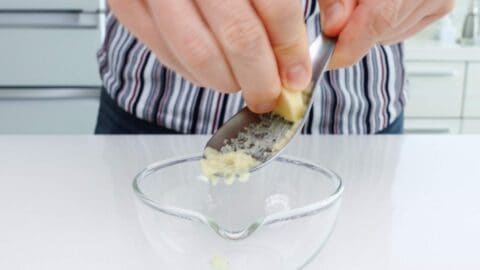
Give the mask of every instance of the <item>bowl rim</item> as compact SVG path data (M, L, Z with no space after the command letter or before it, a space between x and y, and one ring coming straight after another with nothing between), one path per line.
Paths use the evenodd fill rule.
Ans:
M162 169L184 163L199 161L203 158L203 155L197 154L182 156L158 161L149 165L138 173L134 178L132 185L133 190L136 196L141 202L154 209L162 213L190 221L202 223L209 226L218 234L222 237L229 240L238 240L246 238L259 228L265 226L311 216L315 215L328 208L341 199L344 189L343 180L338 174L331 170L303 159L297 158L287 155L282 155L274 159L273 162L282 162L291 164L297 166L302 166L306 168L328 176L330 180L334 181L338 185L333 192L326 197L318 201L296 208L286 211L264 216L244 229L239 231L229 231L222 228L211 218L199 212L180 208L163 206L146 195L139 186L139 182L154 173Z

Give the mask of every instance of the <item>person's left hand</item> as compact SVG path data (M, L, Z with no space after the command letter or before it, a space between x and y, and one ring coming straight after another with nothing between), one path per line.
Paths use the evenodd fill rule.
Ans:
M329 68L339 68L349 66L355 64L368 52L370 48L379 43L385 45L394 44L404 40L415 34L434 21L447 14L453 9L455 0L319 0L322 20L322 25L324 33L328 36L338 36L336 49Z

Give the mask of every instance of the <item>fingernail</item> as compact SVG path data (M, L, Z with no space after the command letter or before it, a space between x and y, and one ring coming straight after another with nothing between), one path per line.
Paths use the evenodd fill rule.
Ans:
M334 2L325 9L322 13L321 23L323 28L327 28L328 29L336 26L338 22L341 17L341 15L344 11L344 7L342 3L340 2Z
M265 104L260 104L255 106L255 112L258 113L265 113L273 111L276 105L275 103L263 103Z
M304 90L308 85L311 78L308 77L308 73L307 70L304 65L300 64L292 67L288 69L286 77L287 81L285 86L289 89L292 90Z

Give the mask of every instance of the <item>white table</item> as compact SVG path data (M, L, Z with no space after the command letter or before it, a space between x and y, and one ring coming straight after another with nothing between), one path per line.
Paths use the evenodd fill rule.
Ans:
M344 178L346 187L343 204L335 231L325 248L307 269L403 270L410 269L480 269L480 137L432 137L338 137L300 137L288 148L288 153L310 159L336 171ZM200 151L207 137L182 136L96 137L70 136L48 137L26 136L0 137L0 270L32 269L60 270L69 269L97 269L110 270L128 269L157 270L163 268L145 239L137 220L131 188L132 177L142 168L153 161Z

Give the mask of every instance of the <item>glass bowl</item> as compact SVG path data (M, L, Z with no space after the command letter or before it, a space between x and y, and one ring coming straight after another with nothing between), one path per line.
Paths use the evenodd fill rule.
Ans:
M138 214L143 231L163 263L175 269L197 269L220 270L253 269L301 269L315 256L324 244L333 230L339 207L343 190L342 181L334 172L309 162L287 157L279 157L266 167L251 173L247 182L236 181L230 186L221 181L216 186L212 185L201 175L200 156L191 156L182 158L158 162L147 167L136 176L133 184Z

